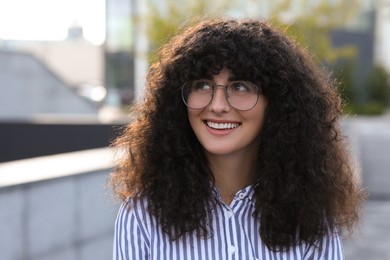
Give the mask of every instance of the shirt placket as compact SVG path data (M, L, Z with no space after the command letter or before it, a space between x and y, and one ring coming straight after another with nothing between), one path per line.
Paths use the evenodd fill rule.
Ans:
M236 212L242 203L245 203L242 201L245 197L245 193L241 192L235 196L230 206L225 205L224 210L225 221L225 225L227 228L227 238L226 236L228 258L229 260L240 259L240 241L238 241L238 237L239 237L237 233L240 229L239 224L235 216Z
M237 259L235 256L237 252L237 242L235 237L236 223L234 216L234 213L232 208L228 206L224 206L224 217L226 232L226 241L227 259L231 260L236 259Z

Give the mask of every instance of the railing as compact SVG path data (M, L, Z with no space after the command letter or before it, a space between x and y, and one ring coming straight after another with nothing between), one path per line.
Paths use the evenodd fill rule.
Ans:
M40 259L95 260L111 258L113 230L118 204L112 200L105 186L112 165L112 151L108 148L103 148L15 161L0 164L0 258L10 260L22 259L31 260Z

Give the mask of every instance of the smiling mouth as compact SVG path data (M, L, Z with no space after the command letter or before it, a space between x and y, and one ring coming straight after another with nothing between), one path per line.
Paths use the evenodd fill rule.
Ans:
M219 123L208 121L206 121L207 126L214 129L221 130L232 129L236 128L241 124L237 123Z

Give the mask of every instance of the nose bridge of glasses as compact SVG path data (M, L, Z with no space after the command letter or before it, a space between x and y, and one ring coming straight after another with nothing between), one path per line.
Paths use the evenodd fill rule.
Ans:
M228 95L227 90L228 85L217 84L213 84L213 97L217 94L217 90L220 88L222 90L223 96L224 98L228 99Z
M213 108L220 107L226 107L227 104L229 104L227 90L227 85L218 84L214 84L213 87L213 94L210 101L211 105Z
M222 88L226 89L228 85L216 84L214 84L214 88L219 88L217 87Z

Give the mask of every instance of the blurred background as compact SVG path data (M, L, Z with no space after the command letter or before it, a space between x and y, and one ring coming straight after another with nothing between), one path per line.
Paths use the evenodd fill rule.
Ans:
M170 0L0 0L0 259L110 259L114 222L118 205L111 197L105 183L115 161L115 154L108 146L121 131L121 127L133 119L132 105L142 98L146 72L151 63L157 61L156 50L184 24L193 22L195 18L224 16L237 17L252 17L266 19L284 31L302 47L314 55L317 61L331 73L345 102L343 128L350 141L350 146L362 185L371 194L364 206L361 228L345 243L346 259L390 259L390 172L390 0L217 0L213 1L199 0L175 1Z

